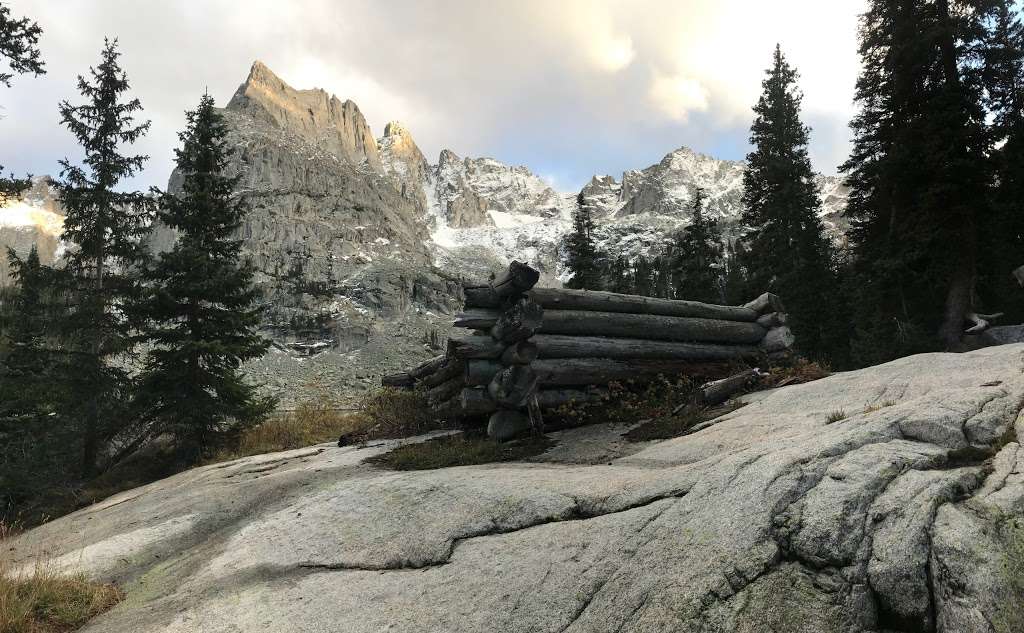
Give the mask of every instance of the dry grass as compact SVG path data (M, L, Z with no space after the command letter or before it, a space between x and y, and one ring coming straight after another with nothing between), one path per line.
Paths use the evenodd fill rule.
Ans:
M509 442L500 443L485 437L468 437L461 435L454 435L423 442L405 445L383 454L372 457L365 461L388 469L399 470L424 470L490 463L516 461L543 453L555 443L544 436L533 436Z
M0 561L0 633L62 633L76 629L93 617L109 609L123 599L123 594L116 586L89 581L82 574L66 575L56 572L45 562L40 562L31 571L13 571ZM0 541L14 534L16 530L10 526L0 522Z
M788 363L768 368L768 376L762 380L760 387L766 389L795 384L800 384L817 380L830 376L831 372L829 368L822 364L802 358L797 358Z
M338 410L330 402L322 400L300 405L296 410L277 414L261 424L246 430L238 437L235 444L216 453L207 463L216 463L248 456L301 448L327 442L337 441L341 435L358 436L366 434L373 425L372 421L365 415L359 412Z
M370 425L368 432L371 438L384 438L409 437L442 428L441 422L432 414L424 392L418 389L411 390L385 387L367 393L359 404Z
M845 410L838 409L840 410L834 410L828 413L826 420L826 424L832 424L838 422L847 418L848 417Z

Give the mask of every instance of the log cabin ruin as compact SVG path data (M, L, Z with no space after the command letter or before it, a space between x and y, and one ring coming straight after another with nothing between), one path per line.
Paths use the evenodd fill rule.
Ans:
M788 354L794 342L779 298L767 293L742 306L726 306L597 291L535 288L540 272L516 261L490 283L465 287L465 310L455 317L454 326L468 332L449 338L445 353L404 372L384 377L383 386L424 389L428 403L439 418L466 421L487 419L488 436L503 441L541 426L542 412L568 404L600 401L609 382L651 379L659 375L683 374L700 364L740 361L750 362ZM723 400L757 375L757 370L749 370L702 387L705 401Z

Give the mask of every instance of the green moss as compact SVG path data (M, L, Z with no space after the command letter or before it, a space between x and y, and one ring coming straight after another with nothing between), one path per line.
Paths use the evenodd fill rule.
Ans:
M385 468L396 470L424 470L490 463L517 461L543 453L555 443L545 436L536 436L510 442L502 443L483 437L469 437L455 435L419 443L403 445L387 453L368 458L366 462Z

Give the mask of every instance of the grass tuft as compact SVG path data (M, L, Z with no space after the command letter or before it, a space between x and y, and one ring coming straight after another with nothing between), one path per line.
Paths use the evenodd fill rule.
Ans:
M84 575L66 575L56 572L45 563L39 563L30 571L13 571L0 561L0 633L61 633L78 628L93 617L111 608L123 599L123 593L113 585L89 581ZM7 524L0 523L0 541L12 535L16 531Z
M832 424L838 422L847 418L848 417L845 410L840 409L838 410L834 410L828 413L826 420L826 424Z
M425 470L491 463L516 461L541 454L554 445L553 441L543 436L533 436L509 442L500 443L484 437L468 437L461 435L454 435L418 443L403 445L389 452L369 458L365 461L381 467L394 470Z

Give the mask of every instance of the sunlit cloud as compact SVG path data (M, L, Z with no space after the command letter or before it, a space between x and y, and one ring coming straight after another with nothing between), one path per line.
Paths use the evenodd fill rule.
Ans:
M660 111L673 119L686 122L691 111L705 111L708 107L708 92L700 82L692 78L680 76L668 76L658 74L652 81L649 94L652 101Z

